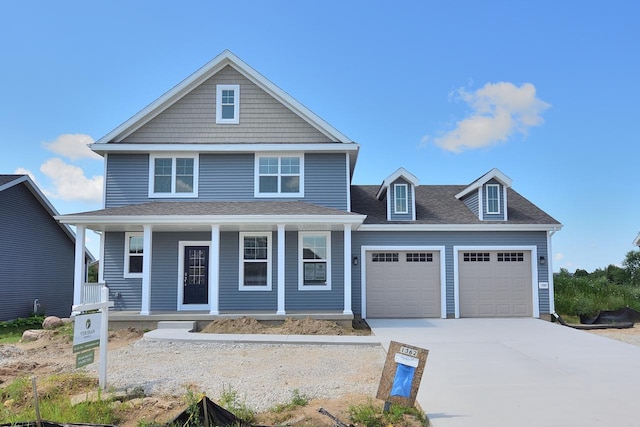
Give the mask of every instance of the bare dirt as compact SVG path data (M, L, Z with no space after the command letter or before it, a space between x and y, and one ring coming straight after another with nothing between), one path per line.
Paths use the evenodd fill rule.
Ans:
M199 332L206 333L225 334L229 333L240 334L271 334L294 335L370 335L371 331L365 321L359 320L354 320L351 326L343 326L333 321L323 320L319 320L308 318L303 319L287 318L282 322L274 323L268 323L260 322L254 318L243 317L234 319L221 319L212 321Z

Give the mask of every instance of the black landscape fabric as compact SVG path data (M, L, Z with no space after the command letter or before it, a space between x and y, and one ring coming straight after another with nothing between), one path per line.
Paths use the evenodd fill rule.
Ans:
M640 322L640 312L628 307L620 309L608 311L601 311L595 316L580 316L580 323L585 324L610 324L628 322L635 323Z
M230 427L252 427L251 425L209 399L205 396L198 401L198 425L207 426L205 419L205 404L206 406L206 414L209 426ZM164 426L187 425L195 425L194 420L190 419L194 416L188 409L181 413L171 421Z

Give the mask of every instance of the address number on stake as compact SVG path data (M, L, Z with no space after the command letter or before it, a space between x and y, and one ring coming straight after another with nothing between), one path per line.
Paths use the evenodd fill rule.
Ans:
M400 353L406 355L412 356L413 357L417 357L418 353L418 351L414 349L409 348L402 346L400 348Z

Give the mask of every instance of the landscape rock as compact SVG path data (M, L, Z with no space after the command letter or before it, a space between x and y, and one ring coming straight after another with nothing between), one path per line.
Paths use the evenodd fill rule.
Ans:
M41 338L45 333L45 331L41 330L26 330L25 332L24 330L21 340L21 342L30 342L35 341Z
M44 320L42 324L43 328L46 329L55 329L63 325L64 323L62 319L58 317L54 316L49 316L44 319Z

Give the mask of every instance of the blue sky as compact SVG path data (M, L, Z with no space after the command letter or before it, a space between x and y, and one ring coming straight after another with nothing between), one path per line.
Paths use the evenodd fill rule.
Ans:
M99 139L227 48L361 146L354 184L377 184L401 166L417 176L422 184L466 184L495 167L513 179L513 188L565 225L553 238L554 270L583 268L589 271L622 262L640 228L640 199L637 188L640 151L636 129L640 112L640 27L637 23L640 7L636 2L614 0L605 2L517 1L327 1L317 2L281 1L32 1L0 2L0 145L0 173L30 173L60 214L100 209L103 162L83 148L85 144ZM98 236L88 232L89 248L97 255Z

